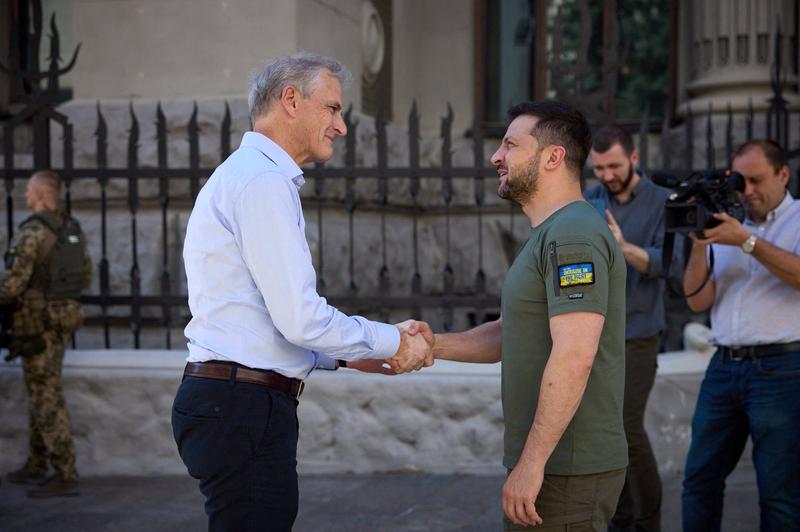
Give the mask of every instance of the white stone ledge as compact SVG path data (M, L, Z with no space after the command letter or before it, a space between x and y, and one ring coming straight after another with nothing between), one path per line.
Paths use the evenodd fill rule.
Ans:
M425 370L395 377L366 374L350 370L314 372L300 401L299 416L301 429L298 453L299 470L303 473L365 473L403 470L442 473L501 474L502 416L500 393L500 364L465 364L442 361ZM170 426L171 407L188 351L184 350L68 350L65 357L63 384L72 423L81 475L127 475L186 474L177 454ZM662 473L680 474L690 438L690 422L700 381L710 353L700 354L677 353L660 355L657 381L648 404L647 425ZM19 362L0 363L0 449L0 472L20 466L27 448L27 403Z
M96 350L66 350L64 364L64 372L91 370L125 371L162 370L167 374L180 373L184 368L188 354L187 350L171 350L100 349ZM658 375L674 375L700 373L704 372L713 353L713 349L702 352L692 351L669 352L660 354L658 358ZM470 364L441 360L433 366L404 376L403 378L457 377L500 376L501 364ZM386 377L349 371L315 371L308 380L344 378L348 375L357 375L360 379L374 377L381 379ZM0 371L17 370L21 368L21 363L17 360L12 362L0 361ZM0 356L5 356L6 351L0 349Z

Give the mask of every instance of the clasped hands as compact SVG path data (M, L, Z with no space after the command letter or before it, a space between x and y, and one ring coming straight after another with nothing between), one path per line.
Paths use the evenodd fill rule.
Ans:
M400 334L400 344L396 353L390 359L362 359L348 362L348 367L360 371L368 373L377 373L387 375L394 375L418 370L424 367L432 366L434 361L433 349L435 342L435 337L429 325L425 322L417 321L412 319L396 324Z
M386 361L397 374L418 370L424 367L433 366L434 360L433 350L435 343L435 337L428 323L414 320L408 320L395 325L400 332L400 345L395 355Z

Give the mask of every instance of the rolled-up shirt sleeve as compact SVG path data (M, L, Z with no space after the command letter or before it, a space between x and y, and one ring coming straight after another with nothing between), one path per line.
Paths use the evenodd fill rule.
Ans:
M331 306L316 291L317 280L302 225L302 213L298 194L292 182L278 173L265 173L255 177L243 188L235 205L236 226L234 232L244 260L261 295L275 329L290 343L318 353L318 368L329 364L321 357L354 360L365 358L388 358L396 354L400 341L399 331L395 326L368 320L359 316L348 316Z
M648 268L646 274L647 278L656 278L662 275L663 270L662 257L662 247L648 247L644 248L649 258Z

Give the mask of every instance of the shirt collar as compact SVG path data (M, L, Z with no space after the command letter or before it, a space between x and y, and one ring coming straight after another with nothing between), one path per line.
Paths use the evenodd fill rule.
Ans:
M778 217L782 216L790 207L793 202L793 199L787 190L786 190L784 198L780 204L771 212L767 214L767 221L774 221Z
M631 192L631 199L635 198L643 189L646 185L646 181L649 180L644 172L637 169L633 170L638 173L639 177L639 181L634 187Z
M240 147L252 147L258 150L275 163L282 174L291 180L299 190L305 181L302 170L285 150L272 140L266 136L260 133L252 131L244 132Z

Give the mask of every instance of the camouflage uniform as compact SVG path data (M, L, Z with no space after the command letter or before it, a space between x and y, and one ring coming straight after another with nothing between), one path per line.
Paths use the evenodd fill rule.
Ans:
M14 316L14 341L10 347L11 355L21 355L25 383L29 401L29 419L30 431L28 467L32 472L45 473L49 461L59 478L66 480L76 480L75 455L71 434L69 417L62 391L61 376L65 345L84 319L83 307L76 301L68 299L48 301L40 282L41 272L47 268L46 260L56 241L56 235L40 220L34 218L24 221L9 247L9 260L4 271L0 276L0 301L17 301ZM91 263L86 246L86 239L81 234L84 254L84 289L91 281ZM58 219L63 221L65 213L60 209L53 212Z

